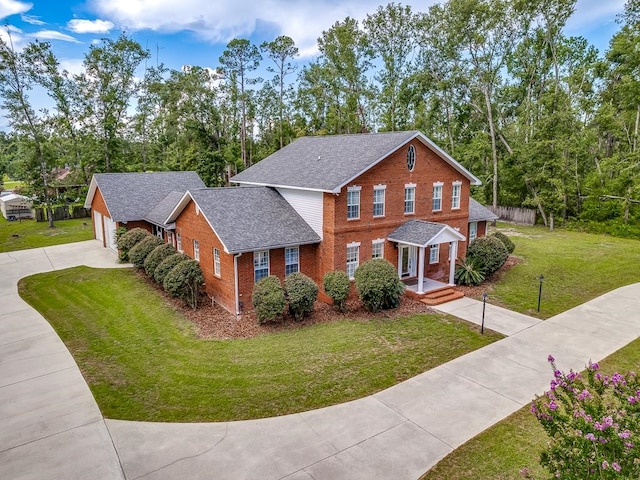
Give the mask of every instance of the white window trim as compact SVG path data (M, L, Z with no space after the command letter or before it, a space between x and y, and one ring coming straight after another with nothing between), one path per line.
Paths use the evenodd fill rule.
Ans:
M261 254L266 254L267 264L267 275L266 275L260 278L265 278L265 277L270 275L270 259L269 250L262 250L260 251L254 251L253 254L254 279L254 283L257 283L256 276L257 269L258 270L263 270L263 266L262 268L257 268L256 263L256 255Z
M404 214L407 215L411 215L415 214L416 208L416 184L405 184L404 197ZM409 213L406 208L407 196L407 192L408 188L413 190L412 209Z
M221 277L221 267L220 250L214 246L213 250L214 270L214 275L218 277Z
M179 251L177 252L183 253L182 240L181 233L176 233L176 249Z
M457 210L461 208L461 200L462 182L460 181L454 181L452 184L452 210ZM457 187L458 193L457 197L455 194L456 190L456 189ZM457 206L456 203L456 198L457 200Z
M359 220L361 212L361 196L360 194L361 190L361 186L351 186L347 188L347 220ZM357 199L357 217L349 217L349 207L351 206L349 202L350 196L349 194L353 192L358 192Z
M346 271L348 275L350 280L354 280L355 270L359 267L360 253L360 242L353 242L346 245L347 252L346 265ZM355 262L350 262L355 264L353 269L353 273L354 274L350 275L349 268L350 263L348 257L349 249L353 249L351 248L356 248L356 258Z
M194 239L193 242L193 247L194 259L197 261L201 260L200 259L199 242L197 239Z
M286 247L284 251L285 267L285 276L286 276L292 273L300 272L300 251L299 246L294 246L296 247ZM297 254L296 255L296 262L293 263L289 263L287 257L287 250L296 250ZM291 272L287 273L287 267L292 265L296 265L296 270Z
M442 211L443 207L442 205L443 189L444 184L441 182L434 182L432 192L433 196L432 201L432 211L436 212L438 211ZM439 208L434 208L434 203L436 199L438 199L440 204ZM439 197L435 197L436 188L438 188L439 186Z
M429 258L429 263L431 264L435 264L439 263L439 257L440 245L438 244L432 244L434 245L430 245Z
M478 222L470 222L469 225L469 237L468 242L470 243L477 238ZM472 235L472 231L473 229L473 233Z
M384 247L385 239L381 238L379 238L372 241L372 258L384 258ZM378 257L374 257L373 254L374 247L378 246L379 244L381 247L381 255Z
M376 218L380 218L385 217L386 211L386 185L375 185L374 188L374 196L373 201L374 199L373 208L374 212L373 217ZM375 214L375 205L377 204L375 201L375 196L377 191L382 191L382 214L378 215Z

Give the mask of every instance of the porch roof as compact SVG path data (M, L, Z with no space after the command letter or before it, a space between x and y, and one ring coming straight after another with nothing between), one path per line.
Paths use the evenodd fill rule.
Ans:
M387 240L420 247L425 247L431 245L466 240L466 237L456 230L448 225L441 223L431 222L420 220L409 220L388 235Z

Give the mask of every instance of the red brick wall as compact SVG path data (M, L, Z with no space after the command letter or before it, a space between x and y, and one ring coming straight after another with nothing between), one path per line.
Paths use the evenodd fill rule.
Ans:
M153 233L153 229L151 224L145 221L141 220L139 221L130 221L125 224L118 223L117 225L118 227L123 226L127 228L127 230L131 230L135 228L141 228L148 231L149 233Z
M406 163L408 143L342 189L339 195L324 194L324 237L322 249L320 278L326 271L346 269L346 244L360 241L360 263L370 259L372 240L386 237L396 228L411 219L417 219L445 223L467 236L470 181L420 142L414 139L413 144L416 150L416 161L414 170L410 172ZM347 220L347 191L349 186L360 186L360 220ZM440 264L428 265L428 250L425 265L425 274L438 276L443 270L448 276L448 244L442 244L440 254ZM373 218L373 188L379 184L386 185L385 196L385 217ZM416 184L415 199L415 214L404 214L404 194L405 184ZM434 182L442 182L442 211L432 212L433 186ZM452 211L451 205L453 184L456 180L462 182L460 208ZM384 256L397 267L398 251L391 242L386 242ZM458 245L458 257L466 254L466 243L461 241Z
M99 188L96 189L91 205L91 212L98 212L103 216L109 217L109 213L106 204L102 195ZM100 229L102 236L103 240L102 242L104 247L106 247L104 228L102 224L98 225L95 224L95 216L92 214L94 237L95 240L97 237L96 232Z

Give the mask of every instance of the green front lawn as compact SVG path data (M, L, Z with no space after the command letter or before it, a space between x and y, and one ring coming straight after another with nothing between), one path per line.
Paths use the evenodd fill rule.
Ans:
M102 270L79 267L24 278L19 285L20 295L46 317L71 351L86 379L104 415L109 418L154 421L223 421L275 416L327 406L369 395L501 338L492 332L480 335L477 327L443 315L419 315L393 320L339 321L243 340L216 341L197 339L190 323L166 304L161 296L129 269Z
M93 230L90 218L62 220L54 222L55 228L48 228L48 222L37 222L32 219L23 219L9 222L0 214L0 253L5 252L29 249L93 239Z

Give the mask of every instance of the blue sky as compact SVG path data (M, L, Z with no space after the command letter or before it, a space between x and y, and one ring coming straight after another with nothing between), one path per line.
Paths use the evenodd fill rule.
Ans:
M18 49L34 39L51 42L53 49L64 68L74 73L79 72L84 55L92 43L104 37L115 38L123 30L142 45L151 51L153 64L159 61L169 68L179 69L186 64L217 68L218 59L228 42L234 38L248 38L257 45L283 34L292 37L301 52L301 62L307 61L317 54L316 39L335 22L349 16L360 20L388 1L333 0L194 0L36 0L28 2L17 0L0 0L0 21L5 27L0 29L0 35L6 38L6 28L10 29L13 43ZM615 15L623 10L624 0L578 0L576 11L569 20L566 30L567 35L584 36L602 52L606 49L610 38L619 27L615 22ZM409 0L395 3L410 4L414 12L423 11L436 0ZM0 118L0 129L6 121Z

